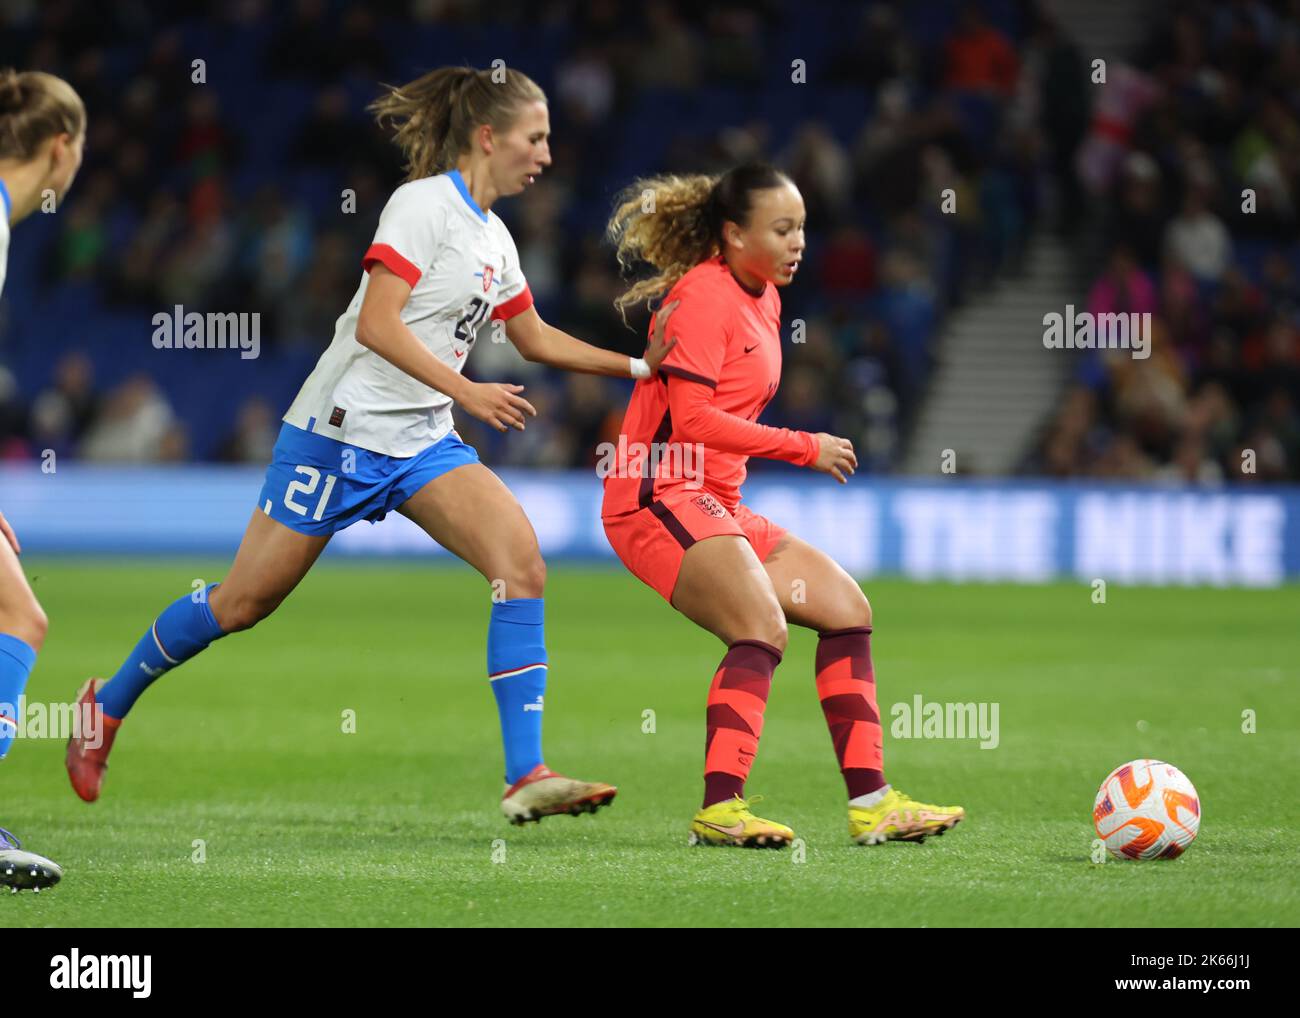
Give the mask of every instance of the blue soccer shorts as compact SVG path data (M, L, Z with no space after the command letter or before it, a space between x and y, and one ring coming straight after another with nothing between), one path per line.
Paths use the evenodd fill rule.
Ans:
M361 520L377 522L409 500L425 484L459 466L480 462L476 451L452 432L414 457L396 458L341 442L286 423L282 426L257 504L268 516L302 534L329 536Z

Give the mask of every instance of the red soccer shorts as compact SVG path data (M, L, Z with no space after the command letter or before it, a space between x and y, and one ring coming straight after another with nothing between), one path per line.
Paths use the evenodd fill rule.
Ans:
M718 535L740 535L749 541L760 561L764 561L787 531L783 528L739 504L733 514L715 497L702 489L682 486L662 490L649 507L603 520L606 535L615 553L632 573L670 602L685 552L698 541Z

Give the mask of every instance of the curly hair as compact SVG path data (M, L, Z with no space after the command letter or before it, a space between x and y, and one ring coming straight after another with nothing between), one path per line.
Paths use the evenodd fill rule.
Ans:
M753 204L753 193L787 184L790 178L769 164L758 162L744 164L719 175L662 175L638 179L619 193L605 234L615 247L618 262L624 273L634 270L641 262L651 266L656 274L633 283L614 303L626 320L626 309L667 292L692 267L722 252L722 228L727 221L746 226Z

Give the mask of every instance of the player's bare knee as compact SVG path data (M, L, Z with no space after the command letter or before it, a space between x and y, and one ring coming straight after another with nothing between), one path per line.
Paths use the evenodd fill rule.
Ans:
M749 634L738 638L759 640L770 645L783 654L788 644L788 629L786 619L779 605L774 602L772 609L762 613L756 620L745 627Z
M247 597L238 597L218 600L214 595L210 603L213 616L223 631L227 633L246 631L270 615L278 605L278 601Z
M48 631L48 618L38 602L33 601L29 604L23 606L20 610L8 613L0 618L0 631L18 638L38 652L42 649L43 643Z
M855 628L868 627L872 626L872 613L870 604L866 596L856 584L846 585L843 592L836 599L830 611L818 614L816 629L823 631L831 631Z
M766 641L784 654L788 641L788 628L784 614L778 610L772 621L770 638Z
M29 644L37 651L41 650L44 641L48 633L49 625L48 617L39 604L34 604L29 623L32 639Z
M545 563L539 552L515 564L506 580L506 597L511 598L541 598L544 593L547 572Z
M872 623L872 610L868 599L865 594L861 593L859 587L859 595L850 610L856 621L852 623L852 627L870 627Z

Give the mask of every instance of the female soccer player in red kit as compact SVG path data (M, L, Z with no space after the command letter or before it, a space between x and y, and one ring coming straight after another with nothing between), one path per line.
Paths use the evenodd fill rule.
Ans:
M668 451L606 477L602 516L608 540L626 567L691 620L719 637L728 647L708 695L704 801L691 826L691 843L783 847L795 837L790 827L754 816L742 794L756 752L772 677L787 644L787 622L817 630L816 685L848 792L850 836L863 845L941 834L965 817L963 809L919 803L885 783L870 645L872 609L857 583L827 555L740 503L749 456L779 459L827 473L844 484L858 464L848 439L763 426L756 420L778 389L781 365L779 288L793 280L804 250L804 203L794 183L769 165L749 163L720 176L669 176L637 181L622 194L608 229L624 268L645 261L658 273L634 286L616 302L621 309L663 293L670 350L656 378L637 382L625 417L620 445ZM673 466L702 459L703 483L685 478ZM644 195L655 197L648 212Z

